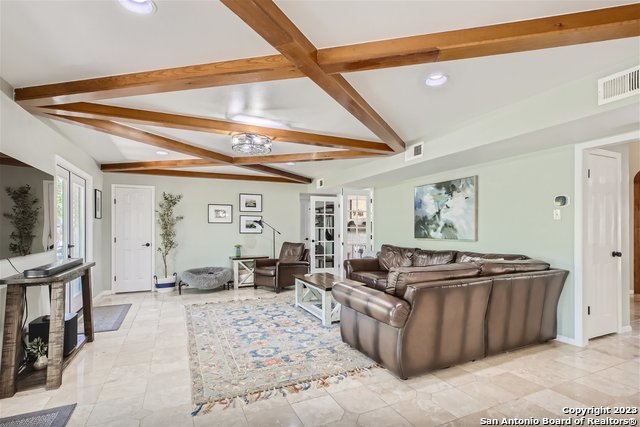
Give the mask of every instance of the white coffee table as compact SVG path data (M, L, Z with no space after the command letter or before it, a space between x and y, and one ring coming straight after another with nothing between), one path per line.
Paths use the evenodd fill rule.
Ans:
M322 320L323 326L330 326L332 322L340 321L340 312L341 304L334 302L331 292L333 283L341 279L329 273L315 273L310 275L298 274L294 275L295 281L295 298L296 306L300 307Z

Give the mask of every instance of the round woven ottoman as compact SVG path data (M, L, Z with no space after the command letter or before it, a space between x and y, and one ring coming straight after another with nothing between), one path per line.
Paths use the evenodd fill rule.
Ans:
M186 286L206 290L216 289L222 287L228 287L228 283L232 281L233 273L231 268L219 267L205 267L201 268L196 268L187 270L181 273L180 278L180 282L178 286L179 294L181 294L181 287Z

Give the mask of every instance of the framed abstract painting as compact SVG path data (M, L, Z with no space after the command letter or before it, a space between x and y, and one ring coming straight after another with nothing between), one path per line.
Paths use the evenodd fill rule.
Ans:
M473 241L477 240L477 176L468 177L419 186L415 188L414 201L414 238L420 238L446 240L466 240Z

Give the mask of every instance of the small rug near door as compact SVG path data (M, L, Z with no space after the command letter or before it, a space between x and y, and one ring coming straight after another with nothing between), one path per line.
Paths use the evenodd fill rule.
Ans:
M0 427L62 427L66 426L77 404L63 406L14 416L4 418L0 418Z
M319 319L296 307L288 296L265 300L251 300L189 305L185 307L189 342L189 351L193 400L196 407L193 414L206 413L217 403L227 406L240 399L247 403L268 398L277 394L297 393L314 385L325 386L338 382L350 375L361 375L377 364L373 361L341 341L339 324L324 328Z
M121 304L119 305L95 306L93 310L94 332L105 332L118 330L123 322L132 304ZM83 324L79 320L78 325L79 332L83 332Z

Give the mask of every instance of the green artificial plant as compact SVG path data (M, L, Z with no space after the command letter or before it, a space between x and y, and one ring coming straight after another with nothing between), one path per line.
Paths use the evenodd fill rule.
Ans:
M32 194L30 185L26 185L15 188L6 187L5 191L12 200L14 204L10 213L4 212L3 216L9 219L10 223L14 228L10 235L10 240L9 249L12 254L20 256L30 255L31 251L31 246L35 237L33 231L38 221L38 215L41 208L38 205L38 199Z
M161 243L158 249L162 257L164 268L164 276L168 278L167 258L171 251L177 247L175 225L185 217L174 214L174 210L176 206L182 198L182 195L176 195L169 193L163 192L162 200L159 204L159 209L156 211L157 215L157 220L160 227L160 237Z
M41 338L39 336L27 344L27 351L37 357L45 356L47 353L47 346Z

